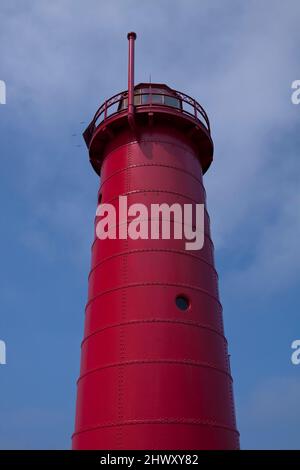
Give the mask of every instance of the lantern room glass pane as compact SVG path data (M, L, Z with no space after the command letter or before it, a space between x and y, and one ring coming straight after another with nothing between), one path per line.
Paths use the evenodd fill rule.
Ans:
M152 97L152 103L159 104L163 104L163 95L161 95L153 94Z
M180 100L177 98L170 96L164 96L164 104L168 106L177 107L175 108L180 108Z
M136 94L135 92L134 99L134 105L140 105L141 103L141 96L140 94Z
M150 102L150 95L148 94L145 94L141 95L142 100L142 104L149 104Z
M117 109L122 110L128 107L128 100L127 98L123 98L120 102L119 104L119 108Z

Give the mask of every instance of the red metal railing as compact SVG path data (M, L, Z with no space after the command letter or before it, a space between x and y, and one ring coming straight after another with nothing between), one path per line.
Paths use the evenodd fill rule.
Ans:
M160 107L172 109L175 113L187 115L202 124L208 131L210 134L210 125L208 117L202 106L193 98L181 92L174 90L164 90L149 86L149 88L139 89L135 90L134 95L134 106L137 110L143 107L147 107L148 109ZM84 133L89 141L96 127L101 123L112 116L122 113L127 114L128 110L128 93L127 90L113 96L104 102L97 111L92 121ZM168 100L165 98L171 98L176 101L178 105L174 105L166 104ZM157 97L161 98L160 102ZM143 98L145 95L146 99Z

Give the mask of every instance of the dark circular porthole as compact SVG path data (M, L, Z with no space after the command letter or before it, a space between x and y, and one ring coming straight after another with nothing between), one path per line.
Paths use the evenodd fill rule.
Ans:
M184 295L178 295L175 300L175 301L177 308L183 311L185 311L189 308L190 304L190 302L188 298Z

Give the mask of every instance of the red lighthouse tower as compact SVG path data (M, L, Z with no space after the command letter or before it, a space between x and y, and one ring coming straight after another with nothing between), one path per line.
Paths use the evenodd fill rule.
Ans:
M239 436L236 425L227 343L224 335L221 306L218 294L218 277L214 266L213 245L210 234L208 213L205 208L204 243L202 249L191 251L185 250L185 240L172 238L133 239L126 237L99 239L96 235L93 245L84 337L82 344L80 376L78 382L76 421L73 443L73 449L239 449ZM153 204L205 204L206 197L202 177L212 162L213 148L208 117L202 107L194 99L163 84L144 83L134 86L134 49L135 33L129 33L129 58L128 89L105 101L84 133L92 166L100 177L99 204L111 203L118 213L119 196L126 196L129 204L142 203L149 208ZM178 222L173 218L169 223L174 225Z

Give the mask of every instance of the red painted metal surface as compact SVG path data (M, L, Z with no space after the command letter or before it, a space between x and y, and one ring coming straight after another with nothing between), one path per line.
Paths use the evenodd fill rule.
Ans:
M205 211L205 241L202 250L186 251L185 240L119 239L94 240L86 310L84 338L82 344L80 375L78 385L75 431L73 437L73 449L238 449L239 437L236 427L230 368L218 291L218 278L214 265L213 245L210 234L209 215ZM114 204L118 213L118 196L128 195L128 204L143 203L149 208L152 203L187 204L205 203L206 198L202 178L212 159L213 150L208 119L205 125L198 115L202 108L192 99L193 112L188 114L181 109L169 107L162 103L153 105L152 95L146 104L135 107L135 130L128 123L128 109L120 107L113 115L108 115L106 101L101 121L96 125L97 114L85 134L93 167L101 175L99 195L101 202ZM189 302L187 310L181 310L176 303L177 296L184 296ZM178 96L182 100L186 96L165 87L165 94ZM127 96L123 92L115 103Z

